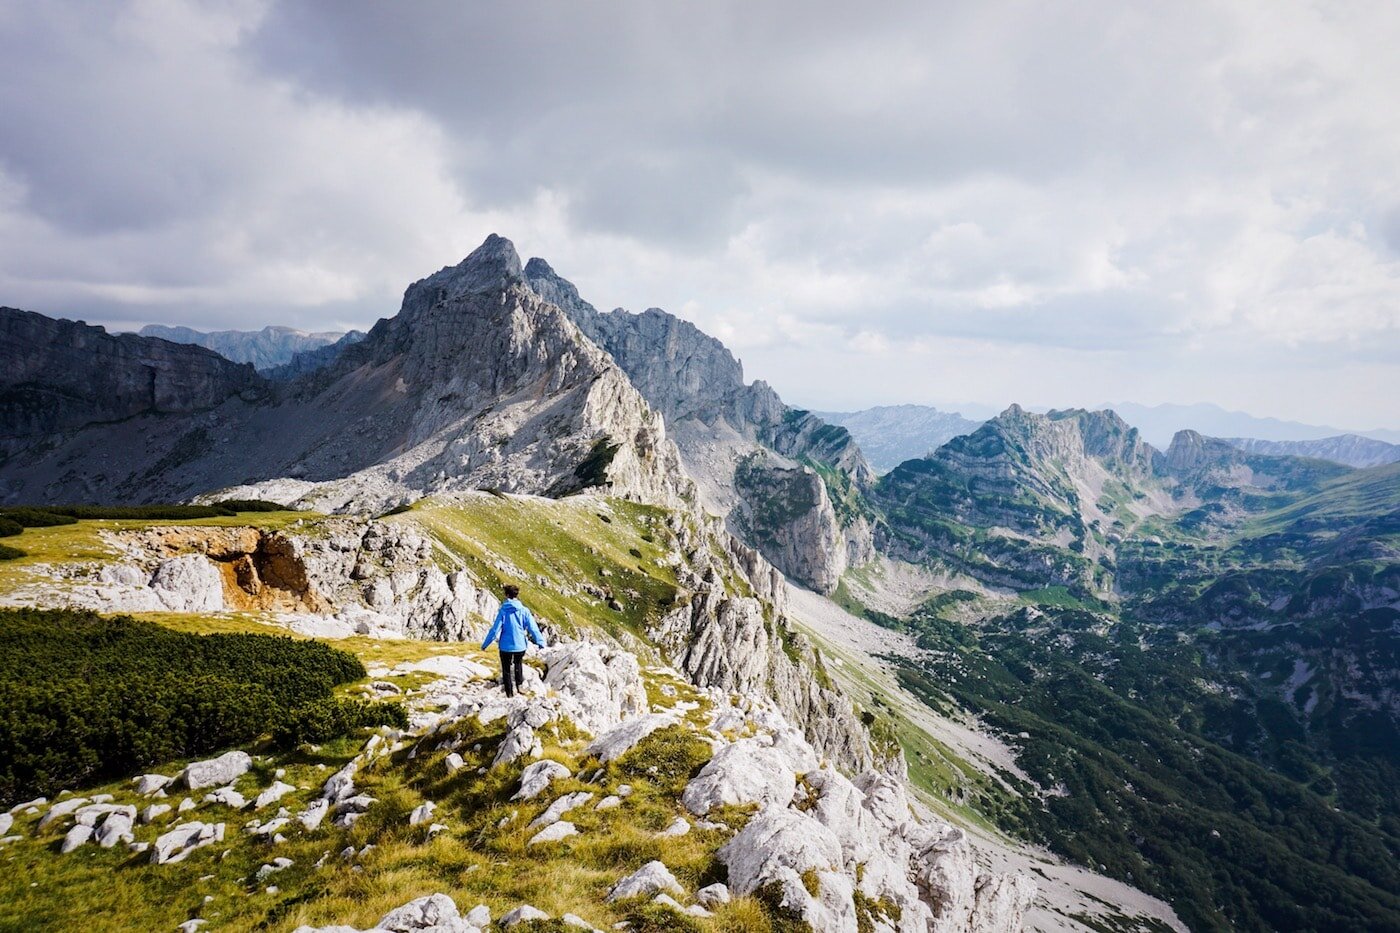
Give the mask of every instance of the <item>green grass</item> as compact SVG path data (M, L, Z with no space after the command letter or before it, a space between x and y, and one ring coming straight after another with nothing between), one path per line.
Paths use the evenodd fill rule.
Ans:
M511 581L521 586L521 599L539 616L569 632L593 625L615 636L642 637L648 624L662 617L674 604L678 595L675 574L665 561L673 546L662 509L619 500L584 495L558 500L484 494L422 500L408 513L390 518L390 522L412 522L431 534L439 546L439 560L448 567L465 566L479 582L494 588ZM611 595L621 609L610 608L606 596ZM551 581L547 587L535 583L540 576Z

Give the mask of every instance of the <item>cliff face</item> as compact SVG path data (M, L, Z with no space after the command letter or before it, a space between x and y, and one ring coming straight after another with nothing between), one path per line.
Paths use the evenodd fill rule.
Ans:
M256 398L265 393L264 385L251 366L236 364L209 350L129 334L109 335L103 328L11 308L0 308L0 392L5 402L0 408L0 435L9 451L24 445L22 440L69 430L94 422L112 422L141 415L182 414L213 408L233 396Z
M232 387L264 385L248 366L236 366L207 351L139 337L102 338L109 355L151 348L170 355L171 382L161 382L165 360L114 368L121 378L111 414L128 419L120 424L94 424L92 408L77 409L51 445L20 450L0 472L9 501L127 501L184 499L210 490L236 486L238 495L304 500L323 509L372 511L427 493L481 487L556 496L588 487L657 502L678 502L692 494L673 446L666 442L664 425L612 360L585 338L565 315L524 286L518 257L509 241L493 236L465 260L409 287L399 316L381 321L364 341L344 349L330 366L280 385L275 397L246 391L231 398L226 373L243 378ZM39 332L19 351L7 340L6 351L70 373L73 382L100 376L100 362L90 353L74 362L60 322L26 322ZM156 380L145 396L128 384L137 376ZM166 411L195 414L175 419L155 416Z
M574 285L556 274L546 262L536 257L525 266L524 275L534 292L563 309L588 337L614 359L651 405L663 414L689 474L695 479L707 507L730 520L728 525L792 579L825 593L833 589L847 567L873 559L873 539L868 519L857 502L875 476L847 431L806 412L789 408L765 382L745 383L741 364L721 342L675 316L655 308L636 315L619 309L604 314L580 297Z

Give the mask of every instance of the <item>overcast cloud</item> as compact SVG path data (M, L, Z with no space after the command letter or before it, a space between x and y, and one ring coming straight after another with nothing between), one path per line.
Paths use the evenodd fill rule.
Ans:
M285 323L310 329L363 326L394 312L407 283L459 259L492 231L513 238L523 255L542 255L599 307L665 307L718 336L791 402L829 409L905 401L1048 405L1209 401L1262 414L1359 428L1400 426L1400 59L1400 5L1390 2L1029 3L538 3L226 2L0 3L0 303L124 328L157 321L211 329Z

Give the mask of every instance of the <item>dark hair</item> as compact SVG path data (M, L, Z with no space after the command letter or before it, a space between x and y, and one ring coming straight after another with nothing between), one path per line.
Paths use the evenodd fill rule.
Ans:
M503 588L504 593L507 598L516 598L519 594L519 590L518 586L511 584L506 584Z

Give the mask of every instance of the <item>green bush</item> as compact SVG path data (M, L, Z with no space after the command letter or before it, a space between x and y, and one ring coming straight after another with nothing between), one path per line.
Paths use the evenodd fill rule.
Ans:
M213 507L221 509L230 514L258 512L295 511L292 507L278 503L262 500L230 499L215 502Z
M223 500L211 505L163 504L131 505L67 505L11 507L0 509L0 516L26 527L39 527L72 523L80 519L139 520L176 520L224 517L250 512L268 512L290 510L286 505L260 500Z
M122 617L106 618L87 611L0 610L0 807L37 795L51 795L64 788L134 773L174 758L193 756L257 741L266 734L323 741L365 725L404 724L404 712L386 705L334 700L334 687L364 676L364 666L352 655L319 643L278 636L242 634L193 635Z
M21 534L24 526L10 518L0 515L0 537L6 537L15 536Z
M21 549L12 547L7 545L0 544L0 560L11 560L27 556L27 553Z
M78 519L67 515L61 515L38 508L18 507L0 509L0 515L25 527L46 527L76 523Z
M368 702L327 697L317 700L291 711L273 731L273 741L279 748L290 749L302 744L318 744L346 734L358 728L388 725L406 729L408 724L407 715L401 704L389 702Z

